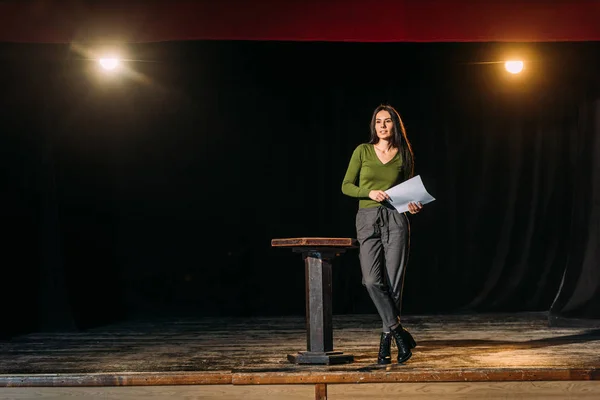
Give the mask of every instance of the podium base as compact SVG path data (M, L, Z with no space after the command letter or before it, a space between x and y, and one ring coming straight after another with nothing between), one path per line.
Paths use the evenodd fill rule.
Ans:
M288 354L287 357L288 361L295 364L313 364L328 365L350 363L354 362L354 356L349 354L345 354L342 352L335 351L327 352L315 352L306 351L295 354Z

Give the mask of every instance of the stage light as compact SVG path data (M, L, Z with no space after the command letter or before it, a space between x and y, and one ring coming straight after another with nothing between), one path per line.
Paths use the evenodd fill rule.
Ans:
M512 61L506 61L505 63L505 67L508 72L514 74L520 73L523 69L524 65L523 61L514 61L510 60Z
M99 60L100 66L104 69L108 71L111 71L115 69L119 66L119 62L120 63L118 58L100 58Z

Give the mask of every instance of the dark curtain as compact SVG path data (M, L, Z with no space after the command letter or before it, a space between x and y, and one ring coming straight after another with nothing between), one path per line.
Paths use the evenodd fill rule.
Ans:
M600 214L600 193L599 189L600 175L600 141L598 137L600 133L600 100L586 104L581 110L581 117L579 121L579 130L587 133L587 141L581 145L590 148L586 151L592 154L586 174L577 179L573 191L577 206L572 208L569 235L572 239L569 244L571 249L570 253L578 256L570 258L566 264L559 291L550 309L549 321L552 326L600 326L600 278L599 274Z
M141 316L239 316L304 314L304 271L299 255L269 246L272 238L307 236L353 237L356 201L341 195L341 181L354 146L367 140L371 111L382 102L392 103L402 115L415 150L416 169L436 201L412 218L412 247L404 294L405 314L454 312L547 311L554 301L554 314L596 316L597 288L589 279L596 261L597 211L595 192L598 80L598 43L508 44L388 44L206 41L131 45L125 75L100 75L94 63L63 45L2 45L2 149L7 196L3 197L8 222L4 227L9 238L5 259L4 302L12 305L2 334L36 330L84 328L113 321ZM375 313L360 278L357 254L351 251L335 261L334 272L334 313ZM524 74L510 77L501 65L486 62L501 59L508 48L528 50L530 57Z

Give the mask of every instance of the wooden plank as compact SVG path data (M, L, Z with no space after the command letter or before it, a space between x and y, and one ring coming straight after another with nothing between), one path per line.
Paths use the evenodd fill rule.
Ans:
M0 399L7 400L27 400L38 399L42 400L77 399L89 400L96 399L132 400L201 399L236 400L311 400L314 396L314 385L275 385L253 386L213 385L182 385L180 386L139 386L117 387L68 387L0 388ZM340 400L346 398L342 396Z
M427 400L451 400L458 399L462 400L501 399L537 400L544 399L580 399L595 400L600 398L600 381L586 382L537 382L457 382L447 383L443 382L433 383L389 383L350 385L328 385L328 395L331 400L343 399L362 400L371 400L375 399L386 400L410 399Z
M367 372L304 372L300 373L262 372L232 372L232 384L237 385L305 384L316 384L320 383L331 384L391 383L398 382L491 382L514 381L575 381L600 380L600 369L592 368L561 368L545 369L539 368L521 369L517 368L497 369L445 370L426 370L412 369L401 370L405 366L400 366L396 370L388 368L381 368L377 371Z
M161 372L159 373L122 373L118 374L110 373L72 374L47 374L25 375L0 375L0 387L44 387L89 386L151 386L174 385L214 385L231 384L231 373L227 372L211 373L184 372L180 373Z
M565 318L557 316L552 315L548 317L549 326L554 327L567 327L596 329L600 329L600 319L587 319L569 318Z
M328 400L391 400L406 399L429 400L459 400L503 399L507 398L523 400L560 399L597 400L600 396L600 381L591 381L539 382L482 382L392 383L327 385ZM17 400L46 399L91 399L96 398L122 400L184 399L255 400L308 400L314 397L315 388L311 385L266 385L262 386L206 385L185 385L183 386L160 386L96 387L0 388L0 398Z
M332 247L353 248L358 246L357 240L352 238L333 238L311 237L301 237L297 238L292 238L272 239L271 243L272 247Z

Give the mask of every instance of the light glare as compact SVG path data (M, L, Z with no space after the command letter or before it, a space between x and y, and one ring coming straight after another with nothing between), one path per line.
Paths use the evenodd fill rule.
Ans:
M505 63L505 67L507 71L513 74L515 74L520 73L523 69L524 65L523 61L506 61Z
M115 58L101 58L99 61L100 65L106 70L114 70L119 64L119 59Z

